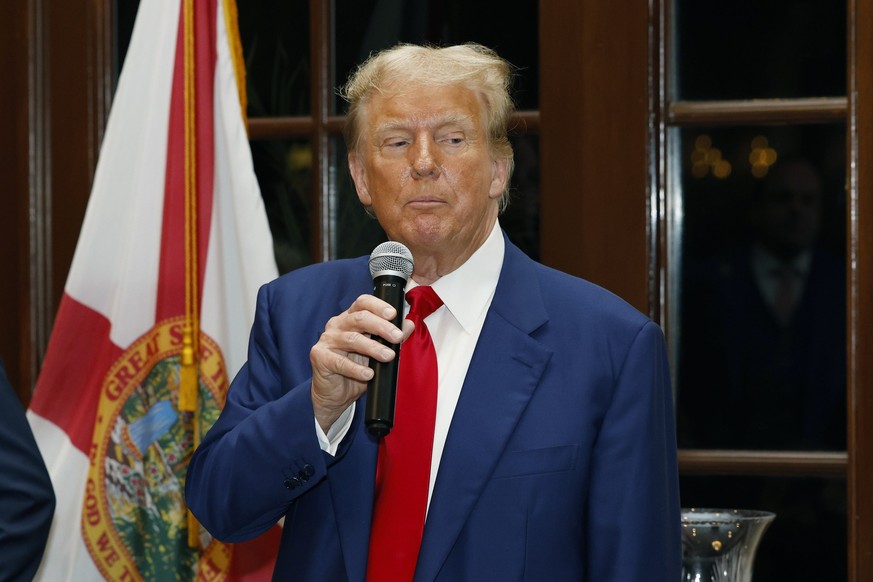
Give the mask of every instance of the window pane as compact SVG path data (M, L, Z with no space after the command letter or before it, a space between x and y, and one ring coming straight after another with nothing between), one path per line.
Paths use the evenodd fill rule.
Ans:
M346 163L347 153L344 141L341 137L333 137L332 142L332 149L336 152L335 163L331 166L337 169L333 174L336 182L336 218L334 222L336 226L336 252L337 258L347 258L370 254L375 247L386 240L386 236L376 220L368 215L358 198Z
M539 136L534 134L516 135L511 134L510 138L514 151L515 167L510 184L510 204L499 219L502 227L507 233L511 241L532 258L539 260L540 246L539 227L540 209Z
M310 225L313 221L310 195L311 189L312 148L307 140L254 140L251 144L254 167L260 187L273 238L275 256L280 274L311 263L313 259L311 247L312 234Z
M310 100L309 29L309 2L305 0L247 0L238 3L238 16L241 41L246 67L248 113L249 117L308 115L311 110Z
M500 217L501 225L512 241L531 257L538 259L539 251L539 140L537 135L511 136L515 154L515 166L510 189L510 203L506 211ZM335 189L336 193L336 254L339 259L369 254L376 245L386 240L386 236L376 220L367 215L357 197L346 163L346 151L343 139L333 138L332 147L336 153Z
M846 483L844 479L803 479L717 476L713 477L683 477L680 481L682 507L702 507L752 509L776 512L776 517L762 538L755 557L753 580L770 581L827 581L847 580L846 557L847 540L846 503Z
M129 45L135 21L139 6L139 0L113 0L112 5L112 15L114 20L113 33L113 69L112 73L113 77L113 91L118 79Z
M676 22L674 27L678 93L675 98L685 100L814 97L846 95L846 3L829 0L773 0L766 2L748 0L714 3L691 0L675 0Z
M846 424L845 277L844 129L835 125L783 127L748 127L677 130L681 152L680 202L682 222L677 389L677 411L680 446L694 448L787 449L844 449Z
M444 1L360 0L355 2L337 3L335 21L335 44L336 48L334 86L341 86L347 79L351 71L370 53L393 45L398 42L429 43L444 45L468 42L476 42L491 47L519 69L514 88L514 95L519 109L538 110L538 2L531 0L520 0L512 5L511 10L502 0L448 0ZM335 105L337 113L345 112L345 103L338 98Z

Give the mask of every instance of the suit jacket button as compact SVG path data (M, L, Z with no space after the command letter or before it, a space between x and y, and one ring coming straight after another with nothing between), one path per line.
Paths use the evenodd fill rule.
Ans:
M291 489L298 487L301 483L300 479L296 477L291 478L287 479L283 483L286 488Z
M309 464L305 464L300 472L300 476L306 480L314 475L315 471L313 467Z

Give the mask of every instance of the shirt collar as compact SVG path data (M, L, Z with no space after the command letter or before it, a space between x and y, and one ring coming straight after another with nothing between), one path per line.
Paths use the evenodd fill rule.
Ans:
M473 333L477 328L477 322L481 320L484 312L488 307L495 291L502 267L505 250L505 244L498 220L487 239L471 256L466 262L452 272L440 278L431 285L448 310L468 333ZM411 277L406 289L407 291L417 286Z

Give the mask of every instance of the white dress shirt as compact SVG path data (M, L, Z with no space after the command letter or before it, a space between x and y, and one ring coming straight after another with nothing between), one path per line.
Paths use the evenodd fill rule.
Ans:
M428 499L429 504L452 417L457 404L467 371L496 288L503 262L505 247L499 222L495 222L494 228L482 246L459 268L435 281L431 286L443 301L443 305L424 320L434 342L438 366L438 396ZM323 450L334 455L340 442L350 428L355 404L353 403L330 428L327 435L315 421L316 431ZM406 292L418 285L410 278ZM408 313L409 305L405 303L404 314Z
M790 292L792 303L796 305L803 295L812 260L812 253L807 250L788 262L784 262L776 257L759 245L755 245L752 249L751 256L751 266L758 287L766 303L771 309L778 310L778 299L781 273L787 268L795 275L793 286Z

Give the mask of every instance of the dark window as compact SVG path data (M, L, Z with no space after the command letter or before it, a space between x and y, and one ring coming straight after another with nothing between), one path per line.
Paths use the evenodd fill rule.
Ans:
M766 2L751 0L733 0L720 3L677 1L675 30L678 98L683 100L817 97L846 95L846 3L817 0L770 0Z

